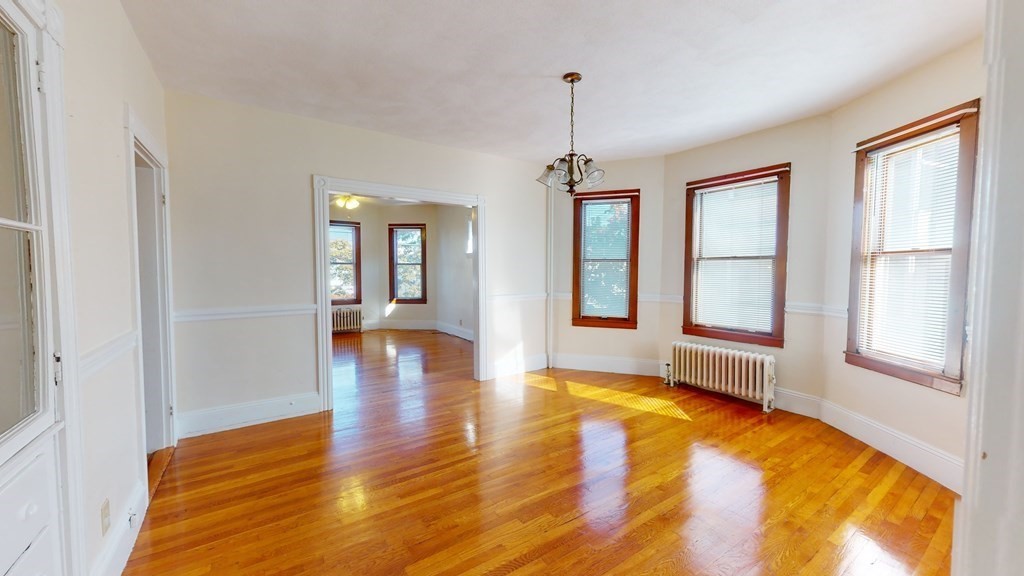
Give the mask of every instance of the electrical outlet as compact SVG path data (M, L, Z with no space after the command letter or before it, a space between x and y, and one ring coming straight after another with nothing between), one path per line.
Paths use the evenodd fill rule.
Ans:
M110 506L109 499L105 499L101 507L100 514L101 512L101 518L102 534L105 535L110 527L111 522L110 519Z

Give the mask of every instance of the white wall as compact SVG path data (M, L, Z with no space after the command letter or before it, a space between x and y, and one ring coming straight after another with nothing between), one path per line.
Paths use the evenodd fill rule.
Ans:
M964 452L966 400L844 363L854 175L853 147L859 141L982 95L985 86L979 39L904 75L830 113L667 156L605 163L609 179L602 189L641 188L640 290L638 327L636 331L571 327L571 202L564 193L556 197L556 267L555 366L651 374L661 374L673 340L690 340L770 353L777 357L778 386L813 399L807 411L817 414L820 399L824 419L878 445L889 451L922 450L948 473L941 480L958 487L957 465ZM681 335L683 269L685 182L785 162L792 162L785 348L777 349Z
M473 302L475 293L474 254L467 254L467 242L470 238L468 224L473 217L475 210L461 206L437 206L436 232L433 237L438 246L438 260L436 276L437 320L439 330L467 339L472 340L476 319Z
M979 40L921 67L842 107L832 114L832 134L829 158L828 202L825 268L825 305L846 309L848 303L849 266L854 174L853 149L858 142L955 105L983 96L985 85L985 71L982 60L982 44ZM966 397L954 396L846 364L841 353L846 347L847 318L828 317L823 340L826 353L826 397L836 404L879 422L960 458L964 455L966 425ZM983 100L981 114L986 114Z
M176 323L179 401L182 412L226 409L243 400L258 402L315 392L314 267L312 174L483 196L488 214L486 248L489 263L486 276L492 331L485 357L492 370L507 372L543 366L544 345L544 220L544 191L533 183L535 164L432 145L287 114L190 95L168 94L169 141L173 182L172 220L175 310L194 321ZM537 227L536 233L522 234L523 221ZM212 356L205 348L215 342L219 353ZM267 318L259 314L275 310L284 315ZM417 315L410 305L395 313ZM388 208L381 208L381 223L386 223ZM227 311L232 318L214 320ZM386 259L386 239L380 254ZM247 217L237 218L242 206ZM364 230L364 246L371 245Z
M128 194L129 174L125 133L125 103L131 106L140 121L162 147L165 141L164 92L118 0L66 0L61 2L66 26L65 59L65 87L72 253L79 348L82 354L80 381L82 405L85 519L87 561L91 567L109 557L111 548L119 544L110 538L125 534L129 507L139 508L137 498L145 487L145 462L141 458L143 434L137 400L138 380L133 347L122 344L130 339L135 326ZM101 534L100 507L105 498L110 500L112 531Z
M365 331L381 328L404 329L436 329L472 340L475 317L473 306L475 279L473 269L474 254L466 254L467 220L474 211L466 207L435 204L407 205L384 205L365 201L352 210L330 205L331 220L360 222L361 233L361 263L362 301L361 308ZM422 223L427 225L427 304L397 304L389 310L389 245L388 226L392 223Z

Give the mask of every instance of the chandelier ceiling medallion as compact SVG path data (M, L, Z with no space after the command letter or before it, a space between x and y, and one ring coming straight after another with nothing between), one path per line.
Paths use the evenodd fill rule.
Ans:
M589 189L597 186L604 182L605 170L598 168L594 160L583 154L577 154L574 149L574 87L577 82L581 81L582 77L578 72L568 72L563 77L563 81L570 85L570 150L565 156L558 158L548 165L537 181L549 187L574 195L576 186L583 184Z

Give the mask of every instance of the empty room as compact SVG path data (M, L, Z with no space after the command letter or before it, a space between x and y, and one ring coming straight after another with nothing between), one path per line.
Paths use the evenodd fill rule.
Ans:
M549 1L0 0L0 429L0 575L604 575L1016 575L1024 563L1024 296L1023 124L1012 103L1024 102L1024 4L1007 0Z

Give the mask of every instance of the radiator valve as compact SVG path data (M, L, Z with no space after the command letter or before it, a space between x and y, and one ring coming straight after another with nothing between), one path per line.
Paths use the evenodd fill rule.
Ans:
M671 367L670 363L665 363L665 377L664 384L670 386L674 386L674 383L671 378Z

